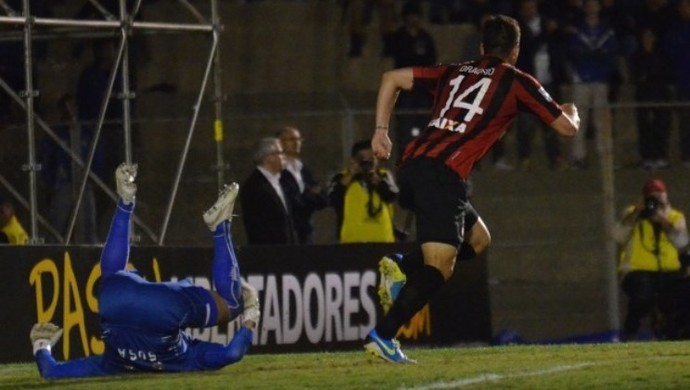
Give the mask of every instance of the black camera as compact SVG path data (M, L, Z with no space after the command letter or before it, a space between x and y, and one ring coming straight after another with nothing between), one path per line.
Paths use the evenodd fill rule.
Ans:
M661 205L660 201L656 198L652 196L644 198L644 203L643 208L640 212L640 218L650 218L656 215L657 211Z
M372 160L361 160L359 163L360 168L363 173L368 173L372 171L373 171L374 165Z

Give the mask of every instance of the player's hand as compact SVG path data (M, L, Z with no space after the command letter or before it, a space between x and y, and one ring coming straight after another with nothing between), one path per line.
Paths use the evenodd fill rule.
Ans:
M380 159L386 160L390 158L392 147L392 143L387 133L388 132L377 130L374 134L371 144L372 146L372 150L375 156Z
M575 128L574 131L569 131L566 133L558 132L563 135L570 136L574 136L579 130L581 124L581 120L579 115L578 110L574 103L565 103L560 105L563 114L573 127Z
M53 323L48 322L44 323L35 323L30 332L30 339L33 345L34 356L38 350L45 349L50 350L60 339L63 333L63 329Z
M574 103L562 103L561 106L562 111L566 113L567 115L572 116L578 115L579 116L577 107L576 107Z

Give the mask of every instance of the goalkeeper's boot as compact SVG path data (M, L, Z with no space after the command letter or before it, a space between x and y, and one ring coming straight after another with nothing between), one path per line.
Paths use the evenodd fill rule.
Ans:
M257 290L243 279L242 278L241 284L244 308L243 317L243 321L253 321L257 326L260 319L260 307Z
M118 167L115 174L116 187L116 191L118 195L122 200L125 205L129 205L134 201L137 189L137 186L135 182L138 166L134 164L121 163Z
M214 205L203 214L203 219L204 221L211 231L215 231L217 227L221 222L232 219L234 206L239 190L239 184L233 182L233 183L224 186L220 193L218 198Z
M375 329L372 329L368 334L367 338L369 342L363 346L367 352L373 356L380 358L392 363L416 363L416 360L410 359L401 351L399 342L395 339L386 339L379 337Z
M380 301L384 314L388 312L392 306L400 291L405 284L407 279L405 274L401 270L398 264L402 261L402 254L390 254L382 257L379 263L380 282L378 288L378 293Z

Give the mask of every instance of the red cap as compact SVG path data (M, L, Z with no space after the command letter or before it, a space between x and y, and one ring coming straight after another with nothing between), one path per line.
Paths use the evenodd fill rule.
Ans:
M664 182L662 180L658 179L652 179L645 184L643 188L643 192L644 196L648 196L652 193L659 192L666 192L666 186Z

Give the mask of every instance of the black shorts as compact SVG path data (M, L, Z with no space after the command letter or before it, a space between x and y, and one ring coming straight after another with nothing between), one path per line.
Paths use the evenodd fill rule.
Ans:
M478 220L479 216L467 199L467 185L459 176L441 161L425 158L420 158L405 161L400 168L398 178L400 191L399 198L399 203L402 207L413 211L416 217L417 241L421 243L430 242L440 242L458 246L462 243L465 232L470 230Z

